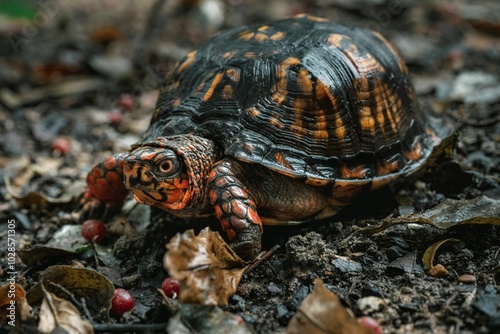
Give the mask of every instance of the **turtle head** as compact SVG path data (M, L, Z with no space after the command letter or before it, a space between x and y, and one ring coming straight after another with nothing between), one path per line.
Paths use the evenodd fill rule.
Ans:
M186 196L189 185L189 181L185 165L181 157L173 150L168 148L151 146L141 146L133 151L125 158L123 170L125 186L133 191L135 199L139 202L148 205L158 206L168 210L172 210L178 209L185 204Z
M123 167L124 183L127 188L132 190L135 198L138 202L148 205L156 206L180 216L195 215L207 209L209 203L206 190L206 181L212 165L217 159L217 152L212 141L196 136L185 134L158 138L135 146L130 154L125 158Z

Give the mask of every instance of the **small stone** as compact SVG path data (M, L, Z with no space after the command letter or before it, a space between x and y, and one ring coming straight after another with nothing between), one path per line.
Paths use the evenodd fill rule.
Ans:
M287 305L292 309L297 309L299 306L309 293L309 288L303 285L296 288L293 293L291 299Z
M120 56L111 56L97 55L90 58L89 65L96 71L100 73L109 77L117 79L122 78L127 76L131 73L133 69L133 65L130 59Z
M274 283L272 282L267 286L267 290L272 294L280 294L282 291L282 289Z
M381 311L386 308L387 304L384 299L378 297L372 296L367 296L369 297L364 297L359 299L356 303L356 305L360 312L365 315L372 314Z
M386 249L386 254L389 260L389 261L393 261L400 257L404 256L405 253L400 247L396 246L392 246Z
M352 272L361 272L363 269L361 263L350 260L350 259L338 257L330 262L343 273Z
M463 274L458 277L458 281L461 283L468 284L472 284L476 282L476 277L474 275L468 274Z

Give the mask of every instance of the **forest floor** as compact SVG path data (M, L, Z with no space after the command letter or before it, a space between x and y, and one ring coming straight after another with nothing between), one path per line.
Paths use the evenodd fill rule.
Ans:
M158 289L168 274L161 264L166 244L174 234L186 228L199 228L198 222L179 220L144 206L134 206L131 200L121 216L106 223L109 233L105 244L94 249L66 242L80 239L76 210L87 172L94 163L113 153L126 151L148 127L162 79L176 61L220 30L254 22L265 23L303 12L337 21L378 30L399 48L411 72L420 106L442 114L455 123L459 136L452 158L439 163L418 181L403 183L371 193L330 220L290 227L265 227L263 249L279 246L267 260L243 276L237 291L223 310L240 317L244 325L257 333L283 333L304 298L311 292L318 277L355 317L370 316L377 321L385 333L500 333L500 236L498 227L500 200L500 5L494 1L427 1L395 0L265 1L249 0L151 1L118 0L52 1L5 1L0 11L0 283L7 283L15 271L13 280L29 292L52 267L64 265L96 269L117 287L125 287L135 298L135 308L123 317L92 319L97 332L116 332L119 324L138 324L128 332L163 332L150 324L164 324L171 316ZM425 268L424 254L432 244L452 238L437 250L433 263L442 265L450 272L443 278L432 277ZM388 217L406 217L412 213L428 219L429 225L410 218L376 233L353 233L364 227L380 225ZM17 332L35 332L35 324L48 320L40 315L39 296L31 290L29 300L34 313ZM11 269L8 238L15 231L16 254L20 256ZM16 332L16 328L5 326L2 330Z

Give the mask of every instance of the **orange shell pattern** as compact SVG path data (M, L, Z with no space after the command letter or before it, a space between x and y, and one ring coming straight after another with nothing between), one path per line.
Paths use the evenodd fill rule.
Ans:
M232 29L218 35L180 60L166 80L150 127L142 140L147 141L159 137L188 133L211 139L222 149L222 154L245 162L259 164L291 177L305 179L309 184L324 185L335 182L341 191L348 191L350 183L385 183L399 175L409 173L420 166L436 144L435 135L416 106L415 97L406 66L393 46L378 33L346 26L310 16L303 15L266 25L252 25Z

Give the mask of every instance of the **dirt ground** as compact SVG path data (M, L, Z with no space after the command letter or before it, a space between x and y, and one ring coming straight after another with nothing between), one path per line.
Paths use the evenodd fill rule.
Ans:
M500 249L498 221L500 202L500 5L495 1L328 0L290 1L225 0L141 1L96 0L88 1L7 1L0 7L0 281L3 285L10 277L8 250L9 221L15 221L16 253L38 246L60 246L67 237L65 226L78 226L75 213L87 173L96 161L115 152L126 151L147 128L164 74L185 54L218 31L248 23L264 23L303 12L380 31L399 48L410 70L421 108L431 109L446 116L456 127L460 137L451 158L444 159L419 180L398 184L370 194L329 220L292 227L265 227L264 250L280 246L268 260L244 275L237 292L223 309L240 317L256 333L283 333L301 302L313 288L314 279L321 278L356 317L367 315L377 320L385 333L500 333ZM166 243L175 233L190 228L201 229L201 222L177 219L149 207L135 206L131 199L121 215L106 223L110 233L103 249L81 249L78 253L35 256L32 252L15 262L15 281L28 290L41 280L39 274L53 264L76 265L96 269L118 287L127 288L137 301L134 310L122 318L94 319L96 332L116 332L119 324L139 324L126 332L163 332L169 315L157 290L168 273L161 265ZM438 206L438 214L455 218L456 225L449 228L413 222L391 226L379 233L352 233L363 227L379 225L384 218L425 212ZM457 239L439 248L434 260L450 272L440 279L427 274L422 258L432 244L449 238ZM39 320L39 305L32 303L35 322ZM459 217L458 208L464 208L467 218ZM35 330L28 326L17 333ZM17 331L7 325L2 331ZM477 224L461 224L476 219ZM53 239L60 232L63 239Z

